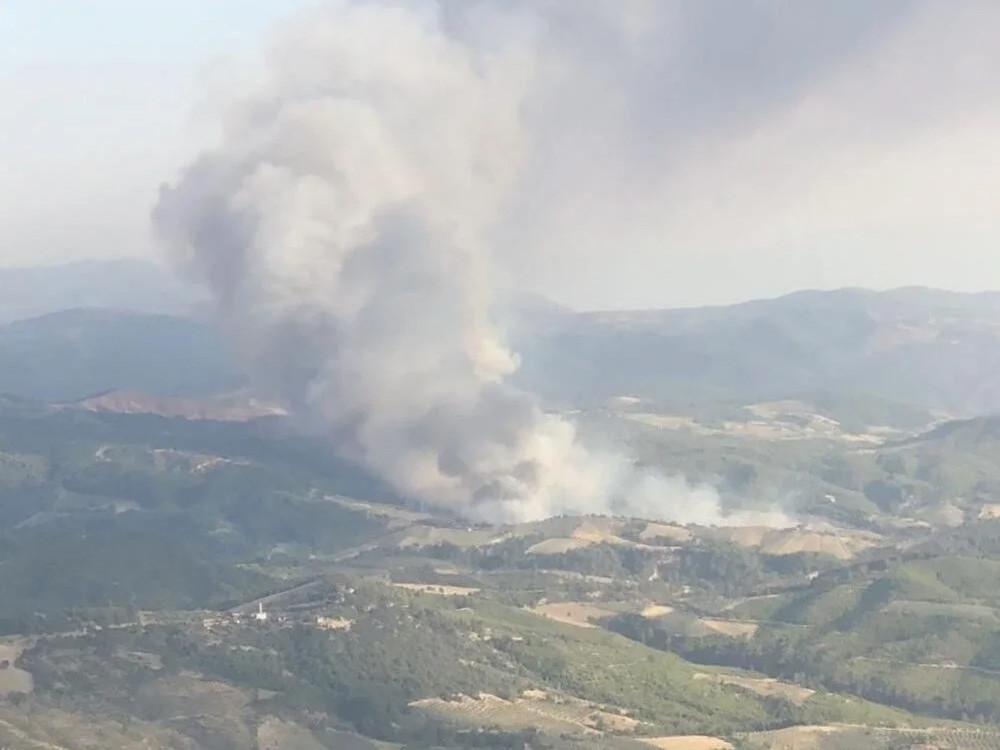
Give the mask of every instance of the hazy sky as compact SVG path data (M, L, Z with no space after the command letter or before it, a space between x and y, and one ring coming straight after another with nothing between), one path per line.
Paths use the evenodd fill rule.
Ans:
M300 4L293 0L173 0L165 5L133 0L0 0L0 173L0 264L17 265L77 258L150 253L149 211L159 184L172 178L199 137L194 107L204 95L204 81L218 61L244 51L255 51L267 27Z
M663 1L669 12L629 20L651 32L633 37L657 48L647 53L622 48L569 17L563 34L586 34L593 79L626 89L623 99L643 106L626 114L634 121L635 148L620 155L584 128L590 89L582 89L554 138L576 137L592 150L559 149L526 204L563 185L575 169L558 158L594 159L623 200L608 200L608 191L578 189L536 228L531 253L509 253L526 285L577 307L676 306L768 296L803 287L931 285L966 290L1000 287L1000 3L995 0L803 0L799 2L736 0ZM158 14L138 0L0 0L0 265L20 265L88 257L151 253L147 218L158 185L172 177L204 136L194 109L205 96L205 82L228 56L254 51L272 21L307 3L294 0L173 0ZM653 166L634 180L627 165L640 159ZM544 252L535 252L546 231L559 241ZM577 0L536 0L570 9Z

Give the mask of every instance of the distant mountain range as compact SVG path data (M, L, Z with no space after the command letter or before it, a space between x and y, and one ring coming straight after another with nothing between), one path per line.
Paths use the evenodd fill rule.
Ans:
M0 268L0 323L76 308L103 308L147 313L184 314L192 311L205 297L199 290L180 281L161 267L148 261L125 259L109 261L82 261L62 265L19 268Z
M96 309L73 309L0 325L0 393L49 402L72 401L110 390L136 390L151 394L178 396L205 396L238 388L243 381L228 355L224 344L210 327L190 319L174 316Z
M799 292L775 299L719 307L627 312L543 314L535 326L522 326L519 346L524 364L517 378L524 387L564 403L592 402L618 395L635 395L678 408L711 400L762 401L815 392L872 396L962 414L992 412L1000 408L1000 293L963 294L920 288L909 288L883 292L854 289Z
M883 400L965 416L1000 411L1000 293L964 294L921 288L907 288L885 292L852 289L798 292L775 299L706 308L577 313L537 299L519 300L511 313L511 339L523 362L515 381L554 405L572 408L600 404L615 396L632 396L652 402L663 410L693 412L708 404L741 404L807 395L812 399L845 397ZM155 265L138 261L81 263L47 268L0 270L0 333L0 392L45 400L73 400L112 389L178 396L200 395L234 389L243 382L216 333L193 317L203 298Z

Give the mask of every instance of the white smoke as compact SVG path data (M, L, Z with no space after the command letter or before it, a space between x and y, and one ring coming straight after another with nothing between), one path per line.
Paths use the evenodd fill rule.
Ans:
M559 81L573 89L576 72L548 47L554 26L568 15L616 37L628 36L655 2L520 3L413 0L335 0L291 23L267 56L261 81L224 104L222 142L187 168L174 185L163 189L153 220L178 264L209 284L235 346L260 384L329 433L337 450L369 466L404 494L487 520L529 520L567 512L617 512L706 524L720 519L715 491L637 473L626 458L593 454L578 442L572 423L543 412L535 400L504 383L518 364L489 315L499 232L524 211L525 164L539 160L537 129L548 83ZM586 144L587 123L565 136Z

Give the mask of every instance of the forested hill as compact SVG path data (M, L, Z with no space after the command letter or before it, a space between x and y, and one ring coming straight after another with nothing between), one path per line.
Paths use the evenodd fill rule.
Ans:
M0 412L0 746L47 748L373 750L492 748L496 750L789 750L897 750L908 747L1000 749L1000 600L992 583L1000 572L1000 485L977 480L968 453L932 455L941 433L855 453L852 444L821 438L779 441L791 471L809 467L818 480L813 506L830 517L801 514L792 526L686 527L639 518L565 517L505 526L478 525L407 505L356 465L332 458L324 443L280 434L271 420L229 422L55 407L7 400ZM734 461L732 437L703 434L696 445L665 429L656 442L668 455L693 450L691 461ZM921 510L958 497L961 481L977 488L940 523ZM746 438L740 461L774 452ZM853 506L860 527L837 522Z

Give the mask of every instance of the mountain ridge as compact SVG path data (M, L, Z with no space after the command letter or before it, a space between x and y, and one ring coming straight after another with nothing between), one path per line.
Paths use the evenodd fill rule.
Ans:
M158 264L142 259L125 258L113 260L83 260L55 265L0 268L0 323L36 317L52 312L73 308L112 308L149 313L184 314L197 310L204 301L204 294L195 287L184 283Z
M619 396L635 396L685 413L708 404L771 401L809 393L881 399L966 416L1000 411L1000 384L990 375L1000 367L1000 292L962 293L910 286L887 291L853 288L797 291L778 297L710 307L578 312L529 294L499 300L496 311L522 364L512 381L556 408L591 406ZM111 390L135 390L163 395L206 394L243 385L219 335L195 314L197 294L189 289L177 298L170 296L178 284L160 267L139 260L0 271L0 293L13 275L34 280L20 291L22 298L39 285L48 290L40 297L49 308L39 315L10 322L11 303L0 307L0 391L43 400L72 400ZM65 283L80 268L90 277L103 274L106 283L80 304L79 288ZM173 359L203 363L179 382L162 350L173 347ZM71 388L65 374L85 364L94 371L78 370L87 388ZM130 378L110 377L107 358L119 373L131 370ZM129 274L146 279L142 284L128 284ZM160 302L183 298L173 307Z

